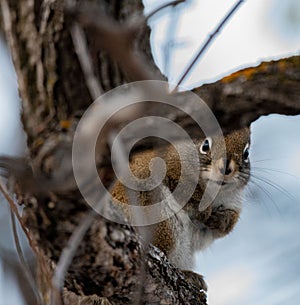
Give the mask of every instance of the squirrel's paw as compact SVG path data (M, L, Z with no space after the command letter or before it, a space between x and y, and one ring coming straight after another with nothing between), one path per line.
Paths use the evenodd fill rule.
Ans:
M211 205L205 209L206 210L200 212L200 211L193 206L188 203L185 208L185 209L188 214L190 219L194 225L202 227L201 226L206 223L211 216L212 212L212 207Z
M204 223L207 227L216 232L220 237L226 235L231 232L238 220L239 216L239 211L238 211L231 209L227 209L222 206L218 206L220 207L213 209L211 214L210 216Z

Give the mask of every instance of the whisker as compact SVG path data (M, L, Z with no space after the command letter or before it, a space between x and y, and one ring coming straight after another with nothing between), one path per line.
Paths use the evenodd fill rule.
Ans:
M298 181L300 178L300 177L292 174L288 172L283 171L278 169L271 168L259 167L253 167L253 166L250 168L255 169L256 169L267 172L274 172L284 174L291 177L296 178Z
M263 192L268 198L272 203L276 209L279 214L280 212L280 210L275 200L273 199L272 194L263 187L258 183L256 181L250 180L249 183L251 183ZM265 201L261 200L263 201L257 200L260 204L262 202L265 206L266 207L268 208L268 206L265 202Z
M288 157L284 156L281 157L271 158L260 159L256 160L255 158L251 158L251 162L252 164L255 163L269 161L273 161L284 160L288 160Z
M256 197L253 191L250 187L246 187L245 189L246 195L245 193L245 198L249 200L252 199L250 200L254 200L258 202L257 197L257 195Z
M265 158L267 159L263 159L255 160L251 159L251 164L256 163L269 161L273 161L275 159L269 158Z
M252 173L251 172L251 177L265 183L270 186L272 187L283 194L288 198L291 200L296 201L296 198L293 196L286 190L282 187L271 180L268 179L264 177L260 177Z

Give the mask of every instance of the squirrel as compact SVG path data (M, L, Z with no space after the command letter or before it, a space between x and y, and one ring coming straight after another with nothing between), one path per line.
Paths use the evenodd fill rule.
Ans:
M200 175L195 189L187 204L177 213L164 221L148 226L152 231L152 243L166 254L170 262L175 264L180 269L187 270L192 268L194 253L207 247L216 239L224 236L232 231L239 218L242 206L243 191L250 177L250 165L249 156L250 134L249 127L233 132L224 137L226 152L220 149L222 139L216 136L203 138L195 142L200 163ZM170 144L160 150L150 150L137 153L133 156L130 162L130 167L133 174L140 179L149 177L150 173L149 166L151 159L157 156L163 156L166 166L166 175L162 183L166 187L173 192L180 178L180 159L174 147ZM209 181L220 187L218 194L208 205L204 211L199 210L199 203ZM113 198L126 206L129 202L125 186L118 180L111 191ZM141 204L145 206L153 204L153 196L149 196L152 191L136 191ZM185 153L188 161L189 150L186 149Z

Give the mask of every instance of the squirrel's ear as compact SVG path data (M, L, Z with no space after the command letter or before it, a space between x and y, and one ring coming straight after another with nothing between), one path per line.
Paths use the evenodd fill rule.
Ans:
M251 136L250 126L248 126L244 128L245 135L249 138L249 144L250 142L250 134Z

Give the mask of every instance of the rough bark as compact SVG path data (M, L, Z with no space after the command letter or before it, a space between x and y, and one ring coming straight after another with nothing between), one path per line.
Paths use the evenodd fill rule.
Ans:
M300 56L295 56L276 61L264 62L257 67L249 68L243 70L232 74L215 83L202 86L193 90L200 95L210 107L216 116L222 127L226 131L239 128L248 125L262 115L268 115L274 113L288 115L296 115L300 114L300 104L299 100L300 88Z
M6 36L9 43L18 77L20 95L23 102L22 120L28 137L28 146L31 160L36 170L51 178L64 167L57 155L68 153L78 119L92 101L69 33L71 20L65 14L64 1L28 0L16 1L0 0ZM161 252L152 247L144 247L136 231L129 227L110 222L97 216L79 247L66 276L64 295L64 304L136 304L137 300L144 304L206 304L206 296L197 283L190 283L184 274L169 263ZM275 62L271 62L224 79L214 84L206 85L195 90L209 105L226 131L247 125L261 115L270 113L299 114L300 105L296 98L299 96L300 66L299 56ZM87 206L78 191L63 193L40 193L36 191L41 185L32 186L29 182L32 174L29 169L26 175L21 175L21 179L15 189L19 203L26 206L24 220L32 237L32 246L36 252L39 263L38 282L45 304L49 303L52 272L71 234L77 227L88 210ZM127 77L109 55L95 47L95 37L92 32L87 34L91 54L99 83L105 91L125 83ZM88 3L95 3L110 16L120 21L143 9L140 1L106 1L84 1ZM146 27L139 41L140 48L147 57L149 66L154 66L149 47L149 32ZM174 112L174 120L193 129L193 124L188 122L188 118ZM68 183L61 179L60 184Z

